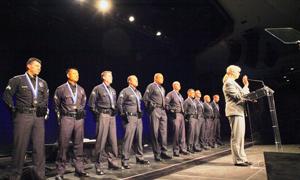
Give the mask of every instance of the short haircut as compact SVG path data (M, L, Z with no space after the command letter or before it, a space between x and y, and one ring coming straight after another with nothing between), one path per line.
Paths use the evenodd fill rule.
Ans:
M154 75L154 79L155 79L159 76L161 76L159 75L163 76L162 73L155 73Z
M70 70L74 70L78 71L78 69L73 67L71 67L66 70L66 74L68 74Z
M129 82L133 77L138 78L134 75L130 75L129 77L128 75L127 82Z
M214 97L212 98L219 97L219 96L220 95L216 94L212 96Z
M187 93L190 93L191 91L195 91L195 90L191 88L189 89L188 89Z
M27 60L26 65L30 64L35 61L41 64L42 64L42 61L39 59L35 57L31 57Z
M103 81L103 77L108 74L112 74L112 71L103 71L101 74L101 78Z

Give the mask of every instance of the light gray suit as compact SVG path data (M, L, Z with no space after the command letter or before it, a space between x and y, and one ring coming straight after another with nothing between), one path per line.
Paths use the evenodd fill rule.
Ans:
M233 162L236 164L244 163L244 162L248 161L244 150L244 144L245 128L244 105L245 103L242 97L244 95L248 93L249 93L249 91L248 87L242 87L232 79L230 78L229 78L224 82L223 87L223 91L225 98L226 105L225 109L225 113L228 119L229 119L231 130L231 149L233 158Z

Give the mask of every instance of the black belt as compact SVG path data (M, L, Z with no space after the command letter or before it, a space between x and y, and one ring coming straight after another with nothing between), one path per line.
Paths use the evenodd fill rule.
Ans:
M64 113L61 115L75 118L77 117L77 113L75 112L66 112L68 113Z
M190 118L193 118L198 119L198 115L196 114L192 114L191 113Z
M112 116L114 116L116 114L115 110L111 109L112 108L108 109L109 108L105 109L99 109L99 113L108 114Z
M17 112L22 113L26 113L30 114L31 113L36 113L37 109L38 108L17 108Z

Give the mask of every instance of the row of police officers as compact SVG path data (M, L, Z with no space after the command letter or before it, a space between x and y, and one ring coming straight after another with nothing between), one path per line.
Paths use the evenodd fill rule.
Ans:
M187 93L188 97L184 100L180 92L181 87L178 81L172 83L173 90L166 95L165 90L162 86L165 77L160 73L155 73L153 83L148 85L143 96L138 89L138 79L135 75L131 75L127 78L128 86L121 91L118 97L115 89L111 87L113 77L111 71L103 71L101 75L102 83L94 87L88 100L88 105L96 120L96 141L95 148L96 160L95 164L96 174L101 175L105 174L103 160L108 160L108 169L130 169L129 159L134 140L137 144L134 146L136 163L150 165L149 161L144 158L143 153L142 136L143 128L141 103L144 102L146 110L149 115L152 147L155 161L162 161L173 157L167 153L167 129L168 119L172 127L173 141L173 156L186 155L190 153L198 152L221 143L220 130L220 118L218 102L220 97L216 94L212 103L208 95L204 96L204 102L200 101L201 95L200 90L189 89ZM26 150L30 140L32 140L33 164L36 179L45 179L44 121L49 115L48 104L49 91L46 81L38 77L41 70L42 61L33 57L26 62L27 71L22 75L16 76L10 79L3 95L3 99L9 108L13 117L14 131L13 153L12 157L13 167L11 179L20 179L22 172ZM83 156L84 122L87 97L84 89L78 84L79 74L77 68L69 68L66 72L67 82L57 87L54 96L54 107L59 125L58 150L56 163L57 171L56 179L62 179L66 168L67 156L70 141L73 142L72 150L74 155L73 159L75 170L75 176L82 177L89 176L84 170ZM122 118L125 131L121 154L121 167L117 161L118 151L116 129L116 116L118 112ZM107 142L111 145L111 149L106 148Z

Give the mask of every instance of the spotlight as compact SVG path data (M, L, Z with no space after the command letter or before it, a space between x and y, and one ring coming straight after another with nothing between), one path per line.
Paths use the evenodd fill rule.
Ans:
M288 78L286 77L288 76L283 76L284 79Z
M159 31L157 31L156 36L161 36L163 34Z
M134 22L135 20L134 16L131 16L127 19L131 22Z
M292 67L289 69L292 71L295 69Z
M98 0L96 6L100 12L104 13L108 12L111 8L112 4L111 1L107 0Z

